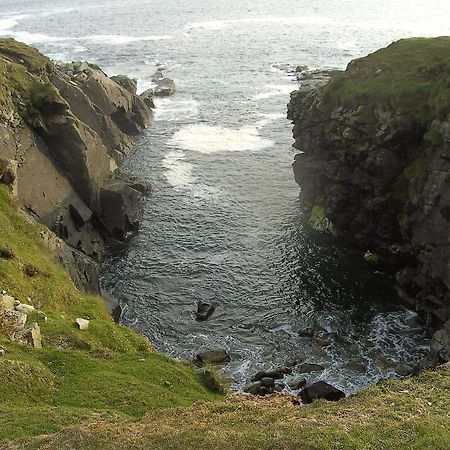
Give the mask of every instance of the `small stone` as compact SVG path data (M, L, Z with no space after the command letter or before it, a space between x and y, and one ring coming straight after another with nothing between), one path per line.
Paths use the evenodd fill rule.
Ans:
M7 351L3 348L5 347L0 346L0 356L4 356L6 352Z
M310 327L308 327L298 330L298 335L301 337L313 337L314 335L314 329Z
M274 384L274 379L269 377L263 377L261 380L261 385L265 387L272 388L274 387L275 383Z
M284 383L276 383L274 387L274 391L277 392L282 392L286 386Z
M254 395L258 395L259 390L261 386L261 382L259 381L251 383L250 383L245 386L244 388L244 392Z
M408 376L412 374L413 369L410 365L404 364L399 364L399 365L395 367L395 372L400 376L404 377Z
M76 320L76 324L77 324L80 330L87 330L89 326L89 320L88 320L81 318L77 318Z

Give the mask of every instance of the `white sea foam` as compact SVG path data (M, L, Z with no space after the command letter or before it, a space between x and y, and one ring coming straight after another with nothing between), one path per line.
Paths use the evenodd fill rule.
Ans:
M157 84L150 80L148 80L138 79L137 90L137 94L139 95L146 91L146 90L154 88L158 85Z
M198 116L199 108L198 102L192 99L180 99L156 98L154 99L156 107L155 112L155 119L158 120L170 121L170 122L195 118Z
M218 126L213 126L202 124L196 124L183 127L170 139L169 143L182 149L194 151L206 154L220 152L245 151L255 151L270 147L274 144L273 141L264 138L259 135L256 127L249 126L237 130Z
M179 151L171 151L167 153L162 162L163 167L167 170L164 173L167 180L172 186L177 187L184 187L192 183L193 179L192 174L193 165L183 160L185 156L183 152Z
M14 18L7 18L5 19L0 19L0 31L5 30L7 30L15 27L18 23L18 21Z
M170 40L173 36L165 35L158 35L140 36L118 35L101 34L97 35L90 35L79 38L79 40L82 40L99 43L103 43L113 45L121 45L130 43L134 42L147 41Z
M52 36L40 33L32 33L25 31L19 31L15 32L8 33L14 38L27 44L46 43L50 43L71 40L71 38L67 38Z
M253 96L254 101L255 100L259 100L266 99L276 96L283 95L289 95L294 89L295 91L295 87L292 83L287 85L266 85L265 87L265 91L262 92Z
M258 129L262 128L276 120L287 118L285 114L277 113L273 113L271 114L260 114L261 118L255 125L257 129Z

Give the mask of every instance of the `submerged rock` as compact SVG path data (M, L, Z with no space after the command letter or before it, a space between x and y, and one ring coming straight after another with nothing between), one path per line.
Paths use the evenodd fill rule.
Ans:
M302 403L307 404L311 403L317 399L324 399L330 401L337 401L346 397L345 393L329 384L323 381L319 381L304 389L299 393Z
M312 363L304 363L299 366L298 371L301 373L308 373L322 371L326 368L325 367L321 365Z
M195 363L200 366L210 364L223 364L227 363L231 361L230 357L226 350L221 349L219 350L211 350L203 352L197 355L194 360Z

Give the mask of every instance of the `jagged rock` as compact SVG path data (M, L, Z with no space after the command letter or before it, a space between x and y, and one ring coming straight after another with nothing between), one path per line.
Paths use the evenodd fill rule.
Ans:
M150 96L163 97L174 95L176 91L176 87L174 82L171 78L164 77L162 69L158 69L152 76L151 80L156 86L146 91L145 92L143 97L149 98Z
M82 330L87 330L89 326L90 321L82 318L77 318L76 321L76 323L79 329Z
M154 95L153 89L149 89L140 94L140 97L144 102L148 108L155 109L155 107L156 107L153 99Z
M19 331L14 334L14 340L26 342L34 348L38 349L42 349L42 340L40 328L37 323L34 323L30 326L23 330Z
M323 381L319 381L304 389L299 393L302 403L307 404L311 403L317 399L324 399L330 401L337 401L345 397L345 393L336 388L329 384Z
M215 310L216 306L214 303L199 301L197 305L197 309L196 318L199 321L205 321L212 315Z
M23 330L27 320L27 315L21 312L13 310L5 311L0 315L0 327L9 337L13 337L15 333Z
M298 369L299 373L308 373L322 371L326 368L325 367L321 365L312 363L304 363L300 365Z
M431 351L432 357L435 363L440 363L445 362L450 360L450 319L444 325L442 329L437 331L433 336L431 344Z
M231 361L231 359L228 353L224 350L220 349L221 350L212 350L203 352L199 354L195 357L195 361L199 366L210 364L223 364Z
M0 184L3 184L9 187L13 195L13 196L17 196L17 177L18 163L16 160L10 159L5 158L0 155Z
M112 76L111 79L120 85L128 91L134 95L136 95L137 89L137 80L133 78L131 78L125 75L119 75L115 76Z
M274 370L268 371L260 371L256 373L252 378L251 376L251 381L255 382L256 381L260 381L264 378L271 378L275 380L280 379L281 379L287 374L288 374L292 373L292 369L288 367L281 367Z

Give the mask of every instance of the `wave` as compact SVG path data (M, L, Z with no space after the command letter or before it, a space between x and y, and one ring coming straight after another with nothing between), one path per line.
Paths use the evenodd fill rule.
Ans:
M74 39L100 43L115 45L121 45L130 43L134 42L147 41L170 40L174 37L167 35L158 35L140 36L118 35L101 34L97 35L90 35Z
M155 98L154 100L156 105L155 116L155 120L162 120L172 122L176 121L197 118L199 111L199 105L197 101L190 99L181 100L179 99L176 100L160 98L162 99Z
M274 142L259 135L256 127L249 126L237 130L218 126L214 126L203 124L195 124L186 126L177 131L169 141L170 144L182 149L198 152L206 154L212 153L223 152L256 151L273 146Z
M288 84L290 85L266 85L265 87L266 91L260 93L253 96L253 100L258 100L267 99L275 96L284 95L288 95L297 88L292 84Z
M5 30L7 30L13 28L18 24L18 20L17 20L14 18L8 18L4 19L0 19L0 31Z

